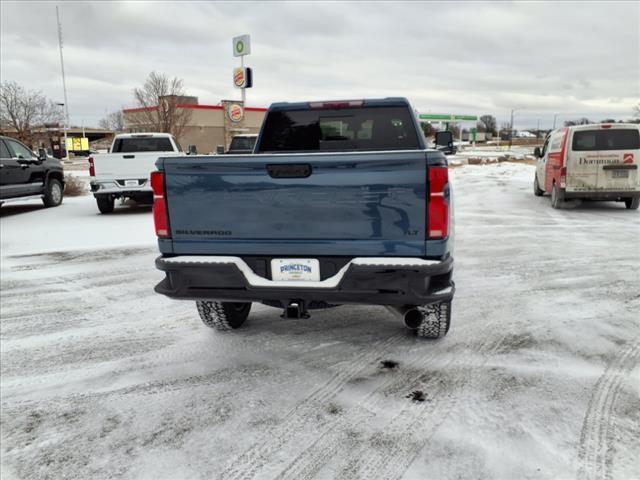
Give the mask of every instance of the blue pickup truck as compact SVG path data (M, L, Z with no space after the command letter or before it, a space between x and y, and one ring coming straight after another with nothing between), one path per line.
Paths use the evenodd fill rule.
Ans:
M425 140L409 102L404 97L369 100L292 103L277 103L270 106L255 145L254 154L175 157L158 158L151 180L154 196L154 220L161 254L155 266L167 275L154 289L170 298L195 300L200 317L208 327L226 330L239 328L247 318L253 301L283 309L284 318L307 318L309 310L345 304L370 304L386 306L420 337L439 338L447 333L451 320L451 302L454 294L452 193L448 178L447 160L442 152L426 149Z

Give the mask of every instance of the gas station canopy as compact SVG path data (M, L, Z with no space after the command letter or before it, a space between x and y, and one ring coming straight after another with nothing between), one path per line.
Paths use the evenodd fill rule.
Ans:
M478 121L478 116L472 115L465 115L443 114L419 114L418 116L419 120L424 121L454 122L461 121Z

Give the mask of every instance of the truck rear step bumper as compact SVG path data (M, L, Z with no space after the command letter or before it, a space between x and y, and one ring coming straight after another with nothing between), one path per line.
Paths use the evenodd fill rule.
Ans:
M601 200L605 201L610 200L616 200L620 201L629 198L640 197L640 190L634 190L632 191L588 191L584 192L580 191L565 191L565 199L584 199Z
M351 260L333 276L317 282L299 281L275 281L256 275L240 257L226 256L178 256L174 257L157 257L155 266L166 273L166 277L155 288L156 292L177 299L233 301L259 301L288 303L293 300L334 304L419 305L449 301L453 298L455 286L452 280L453 258L440 261L401 257L359 257Z

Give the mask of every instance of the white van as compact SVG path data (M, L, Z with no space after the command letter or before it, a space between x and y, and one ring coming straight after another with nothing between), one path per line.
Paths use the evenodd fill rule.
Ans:
M640 124L597 124L566 127L553 131L547 136L543 148L536 147L535 154L538 159L533 188L536 197L547 193L551 195L551 204L553 208L561 208L565 199L606 200L624 202L628 209L637 209L640 205L640 177L639 173L640 153Z

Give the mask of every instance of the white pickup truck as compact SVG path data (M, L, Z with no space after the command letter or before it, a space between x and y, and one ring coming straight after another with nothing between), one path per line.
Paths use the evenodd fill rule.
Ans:
M129 198L141 204L153 204L153 194L149 181L150 172L155 170L155 163L158 157L185 155L177 141L170 133L133 133L116 135L108 154L97 154L89 157L89 167L91 179L90 184L91 189L97 202L98 209L104 214L113 212L116 198Z

